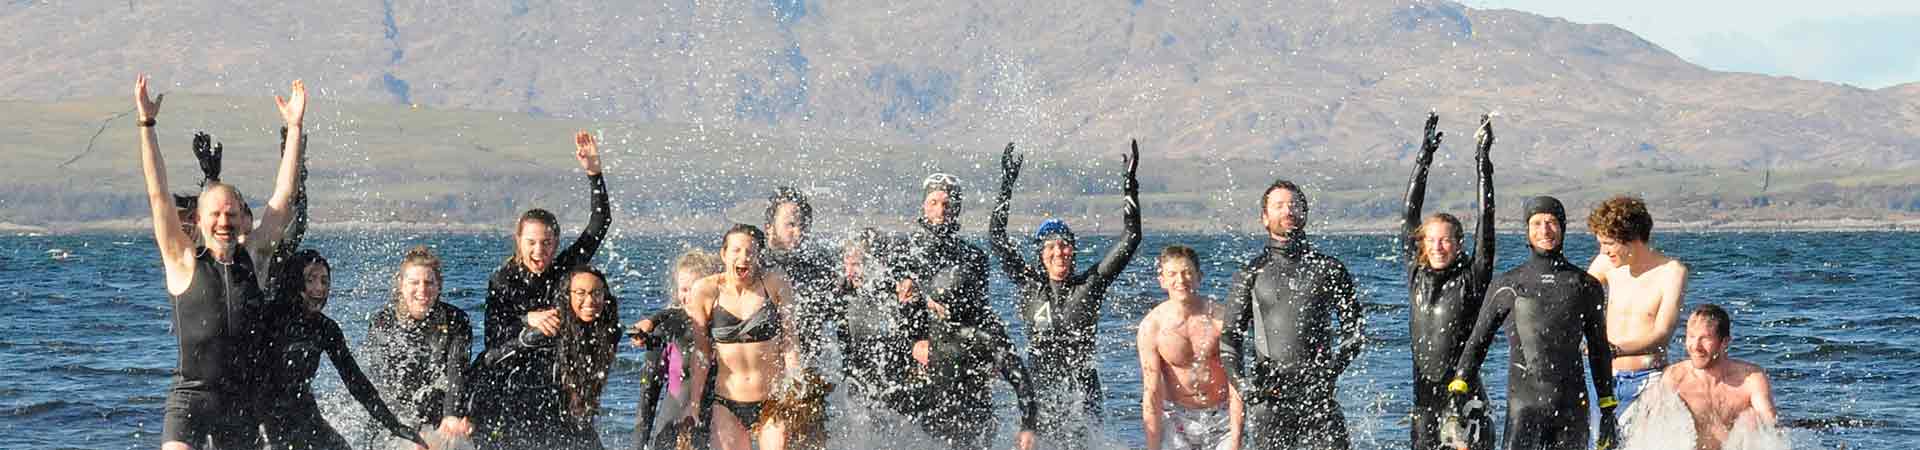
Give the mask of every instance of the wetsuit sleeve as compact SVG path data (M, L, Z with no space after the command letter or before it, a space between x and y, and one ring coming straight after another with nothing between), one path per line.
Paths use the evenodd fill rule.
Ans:
M603 173L598 175L589 175L592 211L587 225L575 242L565 249L557 256L556 261L562 264L556 267L566 268L590 262L603 242L611 224L610 202Z
M1421 221L1427 179L1432 158L1432 152L1424 147L1416 158L1415 165L1406 195L1401 227L1401 250L1404 260L1409 267L1416 267L1420 264L1417 249L1418 242L1416 237Z
M1252 264L1235 274L1231 282L1226 300L1226 312L1227 318L1219 344L1219 356L1229 380L1243 397L1253 392L1250 382L1241 372L1244 362L1244 347L1247 343L1248 330L1253 319L1251 315L1252 287L1255 276L1253 268L1258 266Z
M992 346L996 366L1002 376L1012 388L1016 395L1016 400L1021 412L1020 422L1021 430L1037 430L1038 412L1038 399L1029 373L1023 361L1014 353L1012 343L1008 336L1004 326L997 320L992 320L980 331L987 335L983 337Z
M1580 277L1584 278L1579 294L1582 304L1593 305L1582 312L1583 330L1591 374L1596 394L1601 397L1611 397L1615 395L1611 361L1613 357L1611 346L1606 334L1605 311L1605 295L1597 280L1581 272Z
M1011 186L1003 181L996 205L990 216L989 225L989 247L996 258L1000 260L1001 269L1014 285L1022 285L1034 278L1034 273L1017 250L1015 242L1008 237L1007 232L1010 209Z
M447 391L443 401L442 416L468 417L467 407L465 370L469 361L472 332L470 322L465 313L448 306L454 312L449 319L447 352L444 377L447 383Z
M1357 295L1352 276L1344 266L1336 263L1331 274L1332 278L1329 284L1330 293L1335 303L1335 310L1339 323L1338 331L1340 340L1335 356L1334 375L1343 372L1360 353L1364 347L1366 339L1364 307Z
M350 350L345 344L344 336L336 323L329 319L324 321L322 330L325 350L344 385L357 402L361 404L371 417L397 436L411 440L417 437L413 429L398 418L381 399L375 387L357 364Z
M1478 382L1481 367L1486 359L1495 329L1503 323L1513 307L1514 293L1496 291L1487 297L1486 302L1482 307L1472 332L1465 344L1454 372L1454 379L1464 380L1471 384Z
M1477 151L1478 175L1478 192L1480 199L1480 214L1476 221L1475 238L1476 242L1470 268L1470 276L1465 304L1470 315L1481 302L1474 299L1483 299L1492 277L1496 259L1495 206L1495 189L1493 183L1493 168L1489 153L1490 145L1481 146Z
M522 295L508 279L507 270L497 270L489 277L487 297L485 301L483 339L484 348L488 350L505 347L515 340L524 326L524 316L530 306L514 299Z
M1138 206L1137 192L1130 192L1127 199L1127 205L1123 213L1124 218L1125 234L1121 243L1112 248L1095 268L1098 279L1101 284L1109 283L1123 273L1133 257L1142 238L1141 212Z

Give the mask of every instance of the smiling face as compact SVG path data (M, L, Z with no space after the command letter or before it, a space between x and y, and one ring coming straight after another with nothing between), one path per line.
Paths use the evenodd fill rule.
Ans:
M196 223L200 235L209 248L230 249L239 244L240 238L251 225L252 219L246 212L243 201L235 190L224 188L213 188L203 192L198 201L198 211Z
M755 275L759 265L760 249L751 235L742 232L728 234L725 238L722 253L722 261L728 274L739 280L751 279Z
M600 278L592 273L581 272L573 275L570 282L569 293L571 311L579 321L589 323L595 321L606 307L606 287Z
M1455 230L1452 224L1443 220L1433 220L1424 224L1421 229L1421 240L1422 258L1429 268L1436 270L1444 269L1453 263L1459 255L1460 247L1460 242L1455 236Z
M1606 256L1611 265L1618 267L1624 265L1628 254L1625 242L1613 237L1596 234L1595 237L1599 252Z
M516 259L529 271L535 273L543 273L551 266L554 256L557 251L557 241L553 229L543 222L538 220L522 220L515 235Z
M1064 239L1048 239L1043 241L1040 254L1040 258L1048 277L1055 281L1063 281L1070 277L1074 267L1074 257L1075 249L1072 243Z
M1719 336L1713 319L1703 315L1696 314L1689 319L1686 329L1686 340L1685 345L1688 356L1695 368L1702 369L1711 368L1724 358L1729 345L1725 336Z
M1261 218L1265 228L1273 238L1286 238L1292 235L1295 231L1299 230L1305 209L1304 203L1298 201L1296 194L1288 189L1271 189L1264 199Z
M1560 248L1563 235L1562 226L1554 215L1545 213L1535 213L1528 218L1527 236L1530 246L1541 251L1547 251Z
M1168 294L1170 299L1182 299L1191 297L1196 291L1200 278L1198 269L1188 260L1184 258L1169 258L1160 264L1158 272L1158 280L1160 285Z
M330 294L330 271L326 265L315 263L311 263L303 271L303 288L301 294L305 301L305 305L310 311L318 312L324 309Z
M948 220L947 211L950 206L949 203L950 197L947 191L939 190L935 190L927 193L923 200L923 218L927 223L937 225L943 224Z
M421 320L426 317L432 305L437 302L440 294L440 283L438 275L433 268L422 265L405 265L402 270L399 301L402 312L408 317L414 320Z

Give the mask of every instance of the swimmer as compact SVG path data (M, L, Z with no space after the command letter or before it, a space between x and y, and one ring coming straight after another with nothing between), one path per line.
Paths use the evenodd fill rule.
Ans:
M304 310L280 326L274 338L273 353L269 353L269 375L262 400L262 424L270 449L294 449L298 448L346 450L353 447L327 421L319 408L311 384L324 354L334 367L348 391L370 416L396 437L410 441L423 450L427 444L414 427L400 420L380 398L376 387L359 368L337 323L323 313L330 295L330 264L315 250L304 250L289 257L280 269L284 272L276 277L283 281L275 294L287 301L298 302Z
M367 335L367 346L373 359L370 369L382 398L408 426L424 431L435 431L444 437L464 437L472 434L473 426L469 419L465 373L471 341L471 325L466 312L440 300L444 278L441 260L425 246L417 246L407 251L394 278L393 299L373 315Z
M1226 372L1245 405L1246 446L1256 449L1285 448L1340 449L1351 448L1343 412L1336 399L1336 381L1364 346L1363 312L1349 271L1341 261L1316 249L1307 240L1308 199L1298 186L1286 180L1277 180L1263 193L1261 217L1268 238L1265 250L1240 270L1229 285L1225 326L1219 349Z
M777 450L786 448L786 422L768 410L777 396L785 369L797 361L792 343L790 314L783 314L782 307L788 305L795 295L783 273L766 268L762 253L767 237L755 226L740 224L731 228L723 235L721 256L724 266L720 273L700 279L692 287L688 311L697 327L707 332L716 364L713 380L711 423L711 442L720 450Z
M229 184L209 183L197 199L195 226L200 237L199 243L186 231L167 188L166 172L154 131L163 96L149 96L147 76L140 75L135 82L136 113L143 173L154 225L155 240L164 265L165 283L173 308L173 322L179 342L179 360L168 396L162 438L162 449L211 448L236 448L257 445L259 434L250 399L259 392L256 380L263 364L253 358L265 345L271 302L261 288L255 261L265 261L289 223L296 168L301 156L299 139L292 139L285 148L273 191L256 226L239 192ZM307 101L304 82L294 81L289 98L275 97L285 125L296 132L302 128Z
M1219 336L1226 316L1225 308L1197 293L1202 275L1197 254L1189 247L1170 244L1158 258L1158 282L1169 297L1150 311L1140 323L1136 341L1142 376L1141 414L1148 450L1238 450L1243 432L1244 405L1232 391L1218 353Z
M1666 368L1662 382L1677 393L1691 412L1697 435L1696 450L1719 450L1739 421L1754 420L1761 424L1772 425L1778 421L1769 379L1764 370L1755 364L1731 358L1728 353L1731 343L1731 318L1725 310L1709 303L1695 308L1686 325L1686 348L1688 359Z
M604 241L612 219L596 138L582 129L574 135L575 157L586 175L590 196L591 212L587 225L569 247L556 251L559 230L556 215L543 209L526 210L515 222L513 237L514 255L490 275L483 317L485 353L500 352L529 328L549 337L559 334L563 322L562 311L555 302L569 268L590 263ZM514 365L488 366L475 365L472 371L474 422L491 446L522 447L520 440L538 440L552 425L542 405L552 400L542 396L555 388L545 370L522 370L553 367L553 361L542 357L518 360Z
M1407 266L1411 318L1409 322L1414 373L1411 436L1414 449L1431 450L1443 447L1442 427L1453 413L1466 405L1449 405L1451 397L1445 387L1482 306L1495 262L1494 195L1490 149L1494 139L1489 118L1483 115L1475 138L1480 207L1476 223L1474 252L1468 255L1462 247L1463 229L1459 219L1448 213L1436 213L1422 218L1428 168L1444 134L1437 131L1438 115L1428 115L1425 136L1408 191L1402 225L1402 257ZM1482 407L1466 411L1459 424L1468 436L1457 437L1469 448L1491 449L1494 435L1489 408ZM1488 405L1485 393L1476 389L1465 396L1480 405Z
M1652 248L1650 244L1653 221L1643 201L1634 197L1620 196L1605 201L1588 216L1588 223L1600 250L1586 270L1603 284L1607 291L1606 312L1607 333L1614 354L1612 375L1619 404L1618 411L1626 411L1647 386L1658 381L1667 362L1667 352L1684 304L1688 266ZM1623 420L1622 427L1630 432L1633 424Z
M1448 386L1456 404L1466 404L1474 386L1479 386L1479 373L1497 328L1504 325L1510 349L1507 418L1503 439L1508 450L1585 448L1589 443L1588 417L1584 412L1589 400L1581 370L1588 367L1599 396L1599 438L1595 448L1606 450L1618 442L1610 361L1603 311L1604 293L1595 279L1566 260L1563 253L1565 208L1553 197L1534 197L1524 206L1530 259L1495 279Z
M683 443L693 448L707 448L708 435L702 399L710 365L704 353L698 351L707 339L705 333L697 333L686 307L696 281L721 272L722 263L718 257L702 250L695 249L684 252L676 258L665 284L669 299L667 307L634 324L629 330L633 346L647 349L648 361L640 372L642 390L633 442L635 450L676 448Z
M835 331L842 350L843 375L851 395L866 401L862 406L875 405L903 413L911 409L907 406L916 368L911 355L913 336L924 335L929 319L927 309L900 302L896 297L897 287L880 266L878 253L884 245L878 232L868 227L846 241L842 251L842 274L836 281L829 298L828 319L837 325Z
M820 375L818 357L824 333L830 291L834 280L828 255L809 243L814 210L805 194L791 187L781 186L770 196L765 216L765 230L769 232L766 258L769 264L787 275L795 291L795 303L788 308L794 315L792 322L796 325L792 331L802 373L800 378L808 381L785 391L788 396L780 399L779 404L791 406L785 410L794 413L786 423L788 447L806 450L823 448L826 439L825 400L834 387Z
M1034 236L1041 264L1038 268L1027 265L1006 232L1013 188L1024 158L1016 156L1010 142L1001 155L1002 181L989 226L990 246L1015 290L1015 307L1026 324L1029 346L1027 354L1036 395L1052 395L1051 401L1039 402L1039 434L1070 448L1084 448L1100 421L1103 394L1094 359L1098 324L1108 288L1128 265L1141 239L1141 227L1137 176L1139 146L1134 140L1130 153L1123 154L1124 233L1120 242L1113 245L1096 266L1076 274L1074 264L1077 249L1075 236L1066 222L1055 218L1042 222Z

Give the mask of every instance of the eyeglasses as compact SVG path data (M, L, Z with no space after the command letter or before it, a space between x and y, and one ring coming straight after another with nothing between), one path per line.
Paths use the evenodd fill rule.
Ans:
M945 173L934 173L923 180L923 189L930 189L939 186L952 186L957 187L962 185L961 180L953 175Z
M576 289L574 290L570 290L570 295L577 297L583 297L590 296L598 298L606 296L606 291L602 289L582 290Z

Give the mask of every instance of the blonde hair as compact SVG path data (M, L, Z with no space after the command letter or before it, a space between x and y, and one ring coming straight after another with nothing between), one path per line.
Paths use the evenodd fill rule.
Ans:
M410 266L424 267L432 270L434 274L434 282L436 287L444 287L444 278L441 260L426 245L417 245L407 251L403 257L400 267L394 274L390 301L396 313L402 313L400 304L401 290L404 280L405 269Z
M680 287L677 282L677 274L684 272L692 273L696 279L716 274L721 272L723 264L720 258L716 255L701 249L690 249L675 258L670 271L667 275L665 284L669 299L671 304L678 305L681 300L677 295Z

